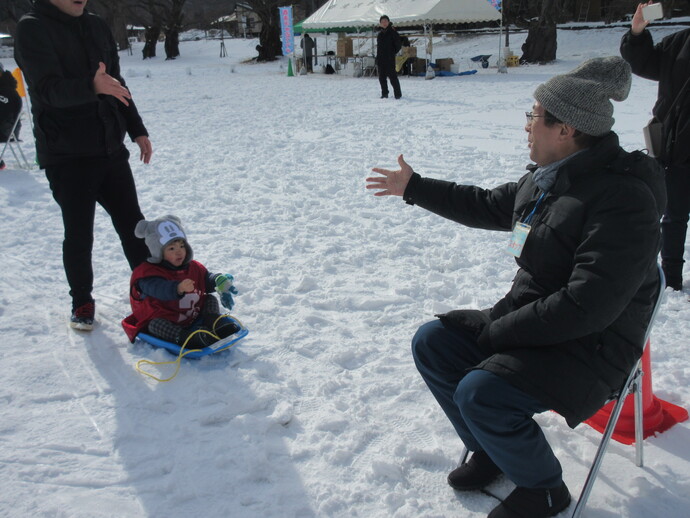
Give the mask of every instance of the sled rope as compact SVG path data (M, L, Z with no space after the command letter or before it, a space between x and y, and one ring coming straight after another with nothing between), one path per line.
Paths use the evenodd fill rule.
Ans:
M175 378L181 367L181 359L191 352L201 350L199 349L192 349L185 351L185 348L192 337L196 334L202 333L207 334L214 338L216 341L220 339L218 336L204 329L199 329L191 333L184 342L176 359L172 361L156 362L150 360L144 359L138 361L135 366L136 370L142 374L152 378L159 382L167 382ZM169 365L173 364L176 365L175 369L172 375L167 378L159 378L140 367L144 364L149 365Z
M221 339L217 335L204 329L197 329L186 338L176 359L172 361L160 362L155 362L150 360L144 359L138 361L135 366L136 370L142 374L151 378L159 382L167 382L175 378L181 367L181 359L188 354L202 349L198 349L184 350L190 340L195 334L202 333L208 334L213 337L216 341ZM140 366L144 364L149 365L164 365L175 364L176 366L174 372L170 377L162 379L148 372ZM237 322L242 330L244 328L244 324L238 319L229 314L222 314L213 323L213 329L215 329L216 324L223 318L227 317Z

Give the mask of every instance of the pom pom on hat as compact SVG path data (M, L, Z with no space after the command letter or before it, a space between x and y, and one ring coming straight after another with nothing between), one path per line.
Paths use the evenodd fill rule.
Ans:
M610 56L586 61L570 72L553 77L535 89L534 97L548 112L563 122L588 135L601 136L609 132L614 124L612 100L622 101L627 98L631 84L631 67L622 57Z
M185 242L187 253L184 264L189 263L193 257L193 251L187 240L186 235L179 218L172 215L168 215L152 221L141 220L137 224L134 232L136 237L144 238L146 246L147 246L151 255L147 260L151 263L158 264L163 260L163 250L166 245L175 240L180 239Z

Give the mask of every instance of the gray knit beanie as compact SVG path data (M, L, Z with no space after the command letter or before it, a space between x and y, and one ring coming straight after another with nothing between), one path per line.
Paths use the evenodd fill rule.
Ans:
M168 215L152 221L140 220L135 227L135 236L144 239L151 255L147 260L151 263L158 264L163 260L163 250L166 245L175 240L180 239L184 240L187 251L187 255L183 264L189 263L193 257L193 251L187 240L186 235L179 218L172 215Z
M613 106L609 99L621 102L627 98L631 84L631 67L622 57L610 56L606 57L590 59L568 73L555 76L539 86L534 93L534 97L550 113L561 121L588 135L601 136L609 132L614 124Z

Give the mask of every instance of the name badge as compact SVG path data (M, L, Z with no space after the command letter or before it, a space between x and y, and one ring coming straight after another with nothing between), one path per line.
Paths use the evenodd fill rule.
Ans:
M510 254L518 258L520 257L525 243L532 226L525 223L517 222L513 230L510 241L507 247L506 251Z

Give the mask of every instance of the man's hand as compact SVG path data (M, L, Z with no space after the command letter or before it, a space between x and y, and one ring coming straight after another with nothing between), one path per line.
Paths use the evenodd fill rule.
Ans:
M152 144L147 136L140 136L135 138L135 142L136 142L140 149L140 160L146 164L149 163L153 153Z
M649 22L645 20L643 15L642 10L645 6L650 5L655 2L650 1L647 3L642 3L638 4L636 11L633 17L632 22L631 31L634 36L640 35L645 29Z
M126 106L129 106L128 99L131 99L131 94L118 80L106 73L106 65L101 61L94 77L93 82L95 94L110 95L116 98Z
M386 196L390 195L403 196L406 188L413 173L412 168L404 161L402 153L398 158L398 163L402 169L394 171L378 168L374 168L371 170L384 176L372 177L366 179L367 184L366 189L378 189L379 191L374 193L375 196Z

